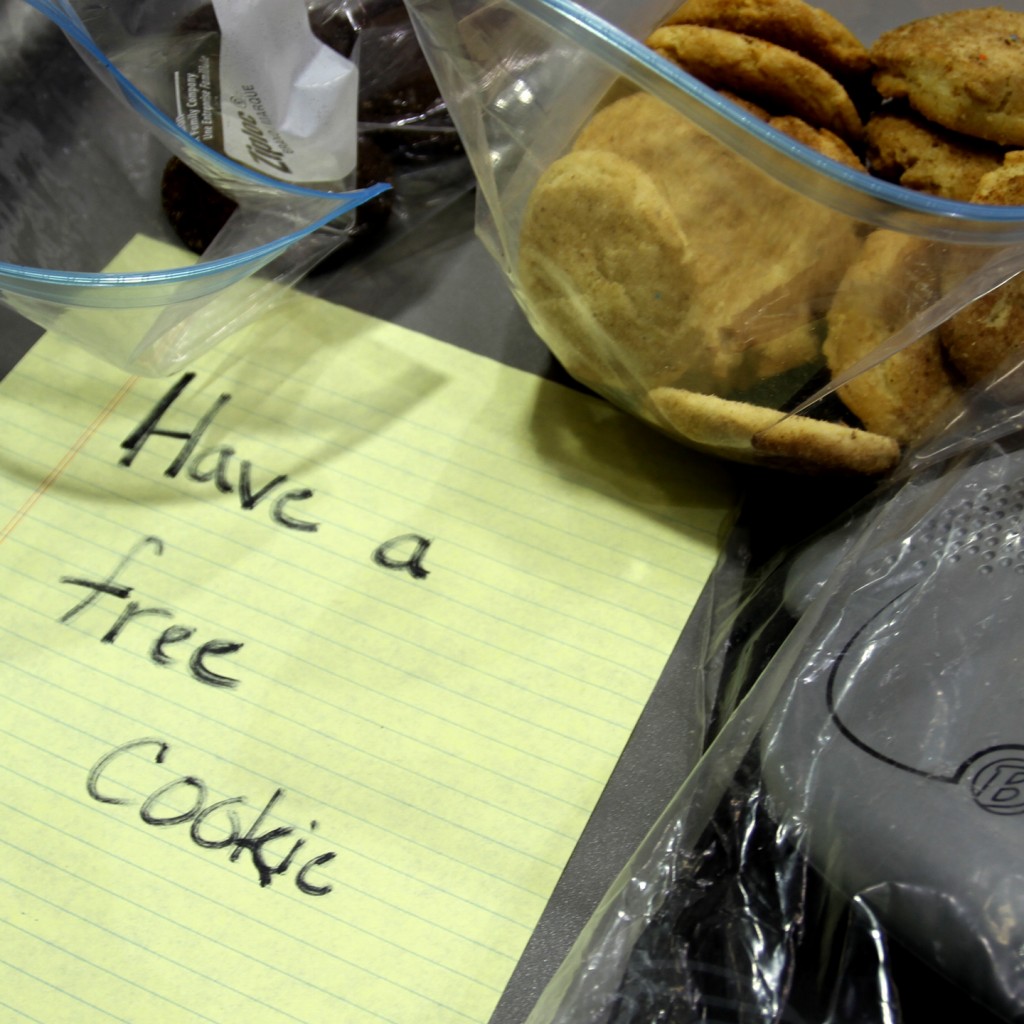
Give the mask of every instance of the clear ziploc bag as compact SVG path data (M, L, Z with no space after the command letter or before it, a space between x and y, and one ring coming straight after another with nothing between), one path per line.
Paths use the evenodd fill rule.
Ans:
M8 157L0 171L4 186L0 220L0 298L19 313L132 372L155 376L174 372L259 312L345 240L346 216L388 189L386 182L352 189L356 124L354 66L316 41L306 26L283 70L293 78L277 79L259 98L260 111L294 129L287 139L305 136L304 167L334 180L296 181L270 175L266 136L242 135L256 155L242 153L249 165L192 135L177 109L189 91L174 92L181 51L202 38L210 56L210 33L166 33L144 22L187 17L188 4L78 4L70 1L28 0L5 6L2 132ZM198 260L174 235L162 205L161 178L172 156L190 168L231 202L233 211ZM257 49L274 45L264 26L256 28Z
M356 128L359 72L356 64L315 36L304 0L210 0L206 3L84 3L79 0L27 0L55 19L87 62L149 120L171 148L189 160L202 160L205 153L181 142L192 140L263 176L239 176L233 171L216 185L235 192L292 184L322 191L342 191L356 164ZM224 167L215 162L202 170L213 177Z
M1007 354L1003 369L1020 362L1024 339L998 335L1002 324L1019 322L1024 305L1024 207L1010 199L956 200L900 185L868 171L862 124L848 129L849 143L836 148L814 127L760 95L729 99L741 86L711 86L645 42L680 4L672 0L406 0L474 167L479 185L478 232L500 265L530 322L569 373L616 404L686 444L738 461L802 471L875 475L889 471L973 391L986 389L995 365L980 365L969 345L973 332L996 336L992 351ZM889 29L950 7L942 2L815 3L848 27L866 48ZM860 79L848 84L853 120L867 120L883 103ZM986 152L1009 169L1022 153L992 144ZM1024 32L995 39L992 46L1013 47ZM806 128L818 149L799 141Z

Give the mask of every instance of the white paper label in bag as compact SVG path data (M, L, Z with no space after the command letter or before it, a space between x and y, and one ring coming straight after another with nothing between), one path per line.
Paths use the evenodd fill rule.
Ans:
M318 40L312 32L304 0L212 0L221 33L219 68L221 116L225 154L273 177L290 182L334 183L345 177L356 166L358 75L356 65Z

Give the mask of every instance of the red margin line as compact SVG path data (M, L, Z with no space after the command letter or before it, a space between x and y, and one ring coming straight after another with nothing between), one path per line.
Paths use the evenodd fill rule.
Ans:
M35 505L62 475L84 446L97 432L139 380L136 375L127 378L120 388L103 409L82 433L77 440L11 518L0 530L0 545L6 540L14 530L29 514Z

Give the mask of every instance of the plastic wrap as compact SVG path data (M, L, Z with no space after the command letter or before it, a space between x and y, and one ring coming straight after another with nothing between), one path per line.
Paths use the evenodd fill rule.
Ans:
M642 41L678 4L657 0L572 3L567 0L407 0L421 39L466 145L481 191L478 228L533 326L571 375L653 426L693 446L739 461L817 472L883 473L935 431L935 425L972 390L984 389L995 366L971 367L971 381L947 372L946 325L967 306L986 318L980 298L997 294L1015 310L1020 287L1013 281L1024 258L1024 208L942 198L893 183L811 148L684 71ZM943 6L907 3L828 6L869 45L880 32ZM1008 361L1020 360L1012 338Z
M714 706L705 753L609 892L529 1017L529 1024L682 1024L692 1022L908 1022L941 1018L984 1022L1024 1020L1024 863L1019 842L1024 812L1024 711L1018 676L1024 651L1016 625L1024 567L1024 454L1017 429L993 439L968 417L899 478L869 492L819 536L751 564L741 588L719 596L704 650L695 667Z

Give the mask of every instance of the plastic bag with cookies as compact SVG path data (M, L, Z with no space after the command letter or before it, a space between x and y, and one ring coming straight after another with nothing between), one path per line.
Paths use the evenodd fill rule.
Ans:
M804 0L644 0L492 0L407 0L429 58L465 140L485 200L478 226L536 331L571 375L657 429L693 447L731 460L804 473L884 476L940 431L967 398L1024 357L1024 341L1014 333L1016 279L1024 262L1024 196L1015 191L1023 124L1016 92L1024 87L1024 12L990 8L947 14L927 3L812 6ZM987 339L981 353L972 342L976 326Z

